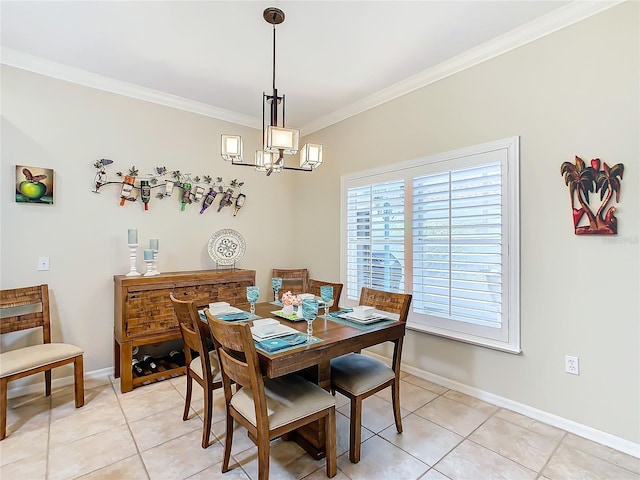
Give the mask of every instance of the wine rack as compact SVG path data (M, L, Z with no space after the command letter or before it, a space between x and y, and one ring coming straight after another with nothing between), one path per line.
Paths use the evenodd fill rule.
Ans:
M169 296L171 292L178 299L193 299L199 309L217 301L224 301L234 304L246 303L246 287L255 284L255 270L231 269L227 270L207 270L165 273L152 277L118 275L114 276L114 376L120 378L121 392L126 393L137 387L185 373L185 366L157 372L134 378L131 368L134 348L142 346L165 342L181 338Z

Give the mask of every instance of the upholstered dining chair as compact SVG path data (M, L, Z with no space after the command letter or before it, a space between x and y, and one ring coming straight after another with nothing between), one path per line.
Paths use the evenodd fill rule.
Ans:
M335 283L317 280L315 279L309 279L308 284L308 293L312 293L316 295L316 296L320 296L320 287L326 285L333 287L333 305L339 305L339 302L343 285L342 283Z
M84 405L83 351L79 346L63 343L51 343L49 294L48 285L43 285L4 290L0 290L0 333L2 334L35 328L42 328L43 343L14 349L0 353L0 441L6 437L7 400L8 382L38 373L45 372L45 396L51 396L52 369L61 366L73 363L74 371L75 405L77 409Z
M213 403L213 390L222 387L222 380L219 363L215 350L209 351L207 341L210 336L210 332L207 323L200 319L196 306L192 300L178 300L170 293L170 297L178 323L184 345L186 370L186 393L183 420L188 420L191 402L193 381L195 380L204 390L204 410L205 414L202 439L202 448L208 448L211 430ZM198 352L198 357L194 357L192 352Z
M400 410L400 369L403 341L402 337L395 341L391 367L379 360L360 353L352 353L331 360L331 391L337 391L350 398L350 437L349 458L352 463L360 462L361 439L362 401L368 397L387 387L392 387L392 400L394 416L397 432L402 433L402 424ZM393 293L362 287L359 305L371 306L382 311L399 315L399 322L406 322L412 297L410 294Z
M337 474L336 453L336 433L335 400L327 391L297 375L291 375L270 379L262 376L256 351L249 324L225 322L214 318L207 310L206 314L220 361L227 410L224 453L222 468L223 473L229 472L229 465L235 419L248 430L249 437L258 446L258 480L267 480L269 476L270 450L270 440L321 418L325 418L325 431L326 471L328 477L333 477ZM231 381L236 382L238 388L232 394Z
M298 269L278 269L274 268L272 271L272 277L277 278L282 278L283 282L281 292L291 291L294 294L307 293L308 285L308 271L306 268Z

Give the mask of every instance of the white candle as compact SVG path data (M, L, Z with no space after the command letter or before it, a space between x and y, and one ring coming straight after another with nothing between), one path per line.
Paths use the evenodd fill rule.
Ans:
M137 229L128 229L128 244L134 245L132 244L138 244Z
M153 238L149 240L149 248L153 250L159 250L159 239L153 239Z
M153 260L154 256L154 254L153 250L149 249L145 249L144 252L144 260Z

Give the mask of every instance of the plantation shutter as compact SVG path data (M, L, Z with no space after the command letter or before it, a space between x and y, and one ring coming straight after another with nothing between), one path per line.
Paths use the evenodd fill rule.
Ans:
M347 236L347 298L358 300L362 286L393 292L404 292L404 181L399 180L349 188L347 192L347 220L346 224Z

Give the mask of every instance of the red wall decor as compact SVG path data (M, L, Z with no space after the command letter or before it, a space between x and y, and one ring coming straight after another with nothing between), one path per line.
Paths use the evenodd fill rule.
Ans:
M575 164L564 162L561 166L561 173L564 177L565 183L569 188L575 233L577 235L591 234L610 235L617 234L617 219L615 215L616 206L606 207L615 195L615 203L619 202L621 183L625 166L619 163L610 168L606 162L602 162L599 158L592 159L588 167L580 157L575 156ZM601 202L595 213L590 206L589 193L598 194ZM576 198L580 208L576 208L575 204Z

